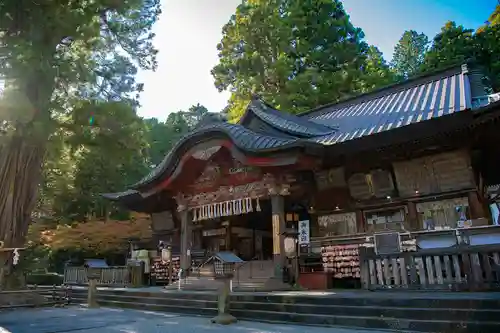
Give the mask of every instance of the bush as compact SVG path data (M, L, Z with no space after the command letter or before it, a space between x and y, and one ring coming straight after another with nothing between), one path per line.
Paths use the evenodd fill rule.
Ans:
M43 274L28 274L26 278L26 283L29 285L62 285L64 280L64 276L56 273L45 273Z

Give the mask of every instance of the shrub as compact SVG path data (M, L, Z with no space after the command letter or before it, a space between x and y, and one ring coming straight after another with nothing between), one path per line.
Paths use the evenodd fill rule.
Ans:
M64 276L56 273L45 273L43 274L28 274L26 277L26 283L29 285L62 285L64 280Z

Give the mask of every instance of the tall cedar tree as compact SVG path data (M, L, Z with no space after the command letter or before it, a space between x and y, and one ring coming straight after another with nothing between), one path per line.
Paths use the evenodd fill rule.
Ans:
M232 92L227 116L234 122L240 117L251 95L257 93L280 109L293 112L299 112L357 94L378 85L374 82L367 84L362 81L365 76L370 76L366 62L369 46L361 39L365 36L360 29L353 26L340 1L336 0L272 0L268 1L254 0L244 0L230 20L223 28L223 37L218 46L219 54L219 62L212 70L216 86L220 91L227 90Z
M396 74L402 79L406 79L419 73L421 64L423 63L425 54L429 43L428 38L425 34L417 32L413 30L409 30L404 32L397 45L395 46L393 55L392 66Z
M453 65L459 65L469 60L475 61L485 75L484 79L487 87L491 87L494 92L500 91L500 24L495 23L500 6L497 6L496 10L490 17L491 23L481 27L475 32L471 29L464 28L462 25L458 25L454 22L447 22L433 39L433 43L426 55L423 63L420 69L421 72L430 72Z
M442 27L440 32L434 37L432 45L426 54L420 70L423 72L437 71L436 70L465 62L474 52L475 43L472 29L467 29L460 25L457 26L456 22L449 21Z
M71 107L71 102L80 99L99 98L118 101L123 98L134 100L133 94L143 88L133 80L138 67L153 70L156 66L156 51L153 47L151 29L160 12L159 0L93 0L89 1L67 0L54 1L48 0L29 1L7 0L0 2L0 74L7 83L7 96L15 96L20 103L14 104L6 97L0 109L2 134L0 140L0 239L8 246L22 246L36 201L37 186L40 182L41 168L49 137L58 127L58 122ZM0 252L0 266L4 268L0 277L0 288L14 287L15 279L10 269L11 256L5 252Z

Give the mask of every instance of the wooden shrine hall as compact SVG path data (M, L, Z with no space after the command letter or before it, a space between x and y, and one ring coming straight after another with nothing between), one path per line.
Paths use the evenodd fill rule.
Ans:
M362 287L400 282L407 273L398 273L399 278L385 276L369 271L378 269L385 273L399 270L394 261L373 257L376 266L368 265L369 258L360 258L361 248L370 249L377 255L458 248L457 230L467 230L469 246L495 246L500 243L500 232L490 211L486 188L500 183L499 134L495 128L500 117L498 95L492 94L483 82L481 71L472 65L464 64L334 104L322 106L298 115L278 111L257 97L253 98L244 115L235 125L210 114L190 133L178 141L162 162L143 179L124 192L103 195L135 211L151 214L155 242L170 244L180 258L180 266L193 281L201 276L194 273L212 253L231 250L245 261L235 276L234 286L244 289L281 289L297 282L308 289L325 289L348 285ZM457 278L457 272L440 280ZM434 278L440 274L434 266Z

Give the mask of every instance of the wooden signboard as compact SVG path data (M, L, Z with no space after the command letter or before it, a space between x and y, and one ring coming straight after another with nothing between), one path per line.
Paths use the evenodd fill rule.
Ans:
M371 188L366 176L366 174L362 173L358 173L352 175L348 180L349 190L352 197L356 199L369 199L373 196Z
M377 169L375 170L371 170L368 174L361 173L353 174L348 180L349 190L353 199L364 200L374 198L381 198L392 195L394 187L390 171L381 169Z
M377 254L392 254L401 252L401 245L400 234L394 232L392 233L382 233L374 235L375 250Z
M456 151L454 152L444 153L403 162L394 163L393 165L399 192L402 197L409 197L417 195L437 193L472 188L474 187L474 179L468 156L465 151Z
M340 167L341 168L335 168L327 170L323 170L315 173L315 177L316 183L318 190L321 190L333 188L343 188L348 186L345 179L344 168Z
M152 222L151 226L153 231L166 231L175 229L174 221L172 215L173 214L169 211L163 211L165 212L151 214L151 218Z
M320 233L322 237L329 237L343 235L347 235L356 234L357 232L356 213L341 213L339 214L324 215L318 217L318 222L320 229Z

